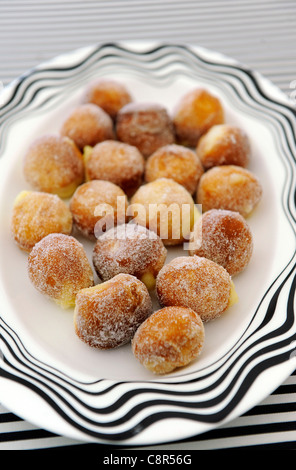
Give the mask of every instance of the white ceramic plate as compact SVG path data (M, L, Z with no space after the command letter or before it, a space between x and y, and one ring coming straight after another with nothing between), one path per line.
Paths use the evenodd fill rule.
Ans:
M294 310L295 270L295 113L281 92L266 80L230 59L200 48L157 44L106 44L82 49L45 63L21 77L3 91L0 117L0 218L0 310L1 355L0 372L0 402L21 417L55 433L81 440L124 445L144 445L169 442L197 435L229 421L255 406L283 382L295 368L295 314ZM255 246L252 259L247 269L234 280L240 301L216 321L205 325L206 335L205 347L200 357L187 367L163 377L154 377L134 359L129 345L110 351L92 350L75 336L73 325L73 311L63 311L34 290L27 277L27 256L18 249L12 240L9 229L12 205L18 192L28 187L22 175L22 161L25 150L35 137L58 130L67 112L79 103L86 84L93 78L100 76L113 77L125 83L135 100L161 102L171 111L180 97L188 90L201 84L220 97L226 112L226 121L243 127L251 138L253 156L249 167L259 178L263 186L263 199L249 221L253 233ZM184 252L180 249L169 253L168 259ZM92 244L83 242L90 257Z

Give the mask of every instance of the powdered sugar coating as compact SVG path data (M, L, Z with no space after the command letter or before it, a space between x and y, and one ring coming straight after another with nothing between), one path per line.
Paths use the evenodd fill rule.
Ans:
M119 112L117 116L116 127L117 138L121 141L137 147L144 157L148 157L160 147L174 143L175 139L173 125L170 117L165 107L157 103L132 102L124 106Z
M76 296L79 290L88 287L93 286L94 282L93 272L85 252L83 245L77 241L74 237L62 234L49 234L34 246L28 258L28 274L31 281L35 288L41 293L52 299L64 308L74 307Z
M104 281L108 280L120 273L125 273L133 275L142 280L148 275L156 278L157 274L164 264L166 259L167 251L163 244L162 240L153 232L142 226L134 224L123 224L108 231L99 237L93 251L93 263L96 271L100 279Z
M129 342L140 325L152 312L152 302L147 289L143 283L133 276L126 274L119 274L110 280L97 285L92 288L81 290L77 295L74 319L75 331L79 338L90 346L99 349L109 349L121 346Z
M231 278L228 272L221 266L208 259L194 255L195 256L184 256L175 258L161 269L157 277L156 284L156 291L161 306L181 306L190 308L200 315L202 321L206 322L214 319L220 316L228 307L230 299L231 289Z
M115 80L108 78L98 78L89 83L85 91L83 101L95 104L100 107L115 120L118 112L125 105L131 102L132 98L130 93L124 84Z
M173 114L173 120L177 142L182 145L191 147L195 147L200 137L204 134L214 125L220 124L224 123L224 112L222 104L219 98L213 95L209 90L202 88L195 88L186 93L179 101Z
M195 215L195 207L193 199L191 195L184 187L173 180L168 178L161 178L145 184L140 187L131 199L129 210L130 213L135 212L134 221L156 232L163 241L165 245L176 245L182 243L186 238L193 227Z
M161 309L155 312L147 319L142 324L136 332L132 340L132 350L134 355L144 367L156 374L165 374L171 372L177 368L188 365L192 361L199 356L203 348L205 337L205 333L203 324L198 314L191 309L182 307L171 306Z
M245 168L249 164L251 148L248 136L244 130L236 126L225 124L212 126L199 140L197 146L196 151L205 169L208 169L220 165L238 165Z
M86 104L82 104L76 107L68 116L63 123L60 131L62 136L67 136L74 141L81 151L86 146L93 146L102 141L115 138L112 119L110 117L104 110L94 104L88 103Z
M251 230L245 219L237 212L218 209L213 209L204 213L195 225L189 247L189 254L208 258L225 268L231 276L237 275L244 270L250 261L253 250L253 239Z
M61 197L69 197L84 179L84 168L82 155L78 148L72 140L67 137L49 134L38 138L32 143L27 152L24 159L24 177L34 190L57 194Z
M72 229L72 215L67 205L56 195L41 192L31 191L22 191L16 198L13 208L11 222L11 229L14 240L21 249L25 251L30 252L34 245L47 235L51 233L62 233L70 236Z
M97 144L89 154L85 162L85 167L87 179L90 180L96 179L109 181L119 186L128 196L132 195L142 182L144 171L144 159L142 155L136 147L117 141L107 140Z
M260 201L262 196L262 186L257 177L251 171L236 165L226 165L222 166L217 166L210 169L203 174L200 180L197 193L197 202L202 205L203 212L213 209L224 209L238 212L244 217L248 217Z
M189 193L191 194L195 193L198 182L204 170L200 160L196 153L190 149L180 145L174 144L170 144L162 147L156 150L147 160L145 170L145 181L150 182L163 177L172 179L186 188Z
M95 229L97 222L103 218L104 210L101 211L101 215L97 213L96 209L101 205L108 205L112 211L110 215L112 218L112 223L116 225L119 220L121 224L126 221L126 211L128 204L127 197L123 190L118 186L108 181L98 180L91 180L79 186L76 190L70 201L70 207L75 225L84 236L91 239L95 239ZM122 198L122 204L118 204L118 198Z

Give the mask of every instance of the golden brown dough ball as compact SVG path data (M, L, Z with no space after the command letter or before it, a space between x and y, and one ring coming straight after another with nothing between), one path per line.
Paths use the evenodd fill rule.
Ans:
M224 267L232 277L243 271L249 263L253 252L253 238L251 230L245 219L237 212L218 209L213 209L204 213L198 220L195 225L189 247L189 254L207 258Z
M165 145L174 143L175 139L172 121L166 109L162 105L155 103L130 103L123 107L119 112L117 117L116 128L117 138L121 141L137 147L144 157L148 157L160 147Z
M78 185L82 183L84 179L84 167L82 154L74 142L70 138L57 135L53 135L49 134L38 138L32 143L27 152L24 159L24 175L26 180L34 190L44 192L53 193L58 195L62 198L67 198L71 196Z
M70 236L72 229L72 215L67 205L56 195L46 193L31 191L22 191L17 197L14 203L11 221L11 229L14 240L21 249L29 253L34 245L47 235L51 233L62 233Z
M144 158L137 148L131 145L116 141L109 140L100 143L86 153L85 163L86 175L86 179L91 180L96 179L109 181L119 186L130 197L141 184L143 180L144 170Z
M155 312L140 325L132 340L132 350L134 355L145 368L156 374L165 374L173 371L177 368L182 367L187 365L199 356L203 348L205 337L204 326L198 314L191 309L182 307L171 306L161 309Z
M127 197L122 189L118 186L108 181L98 180L92 180L79 186L72 197L70 203L70 209L73 216L73 220L75 225L84 236L90 239L96 238L96 224L101 220L101 225L97 227L97 231L106 230L108 224L115 225L118 223L123 223L127 220L126 212L128 204ZM110 221L105 218L110 216Z
M208 169L214 166L225 165L236 165L244 167L247 167L250 159L250 154L251 148L248 136L242 129L236 126L224 124L220 124L210 128L209 131L200 138L197 145L196 151L205 169Z
M189 193L191 194L195 193L198 182L204 170L200 160L196 153L190 149L180 145L172 144L170 145L164 146L155 151L146 161L145 174L145 181L150 182L163 177L172 179L186 188Z
M132 101L131 95L126 86L119 82L113 79L107 78L101 78L94 80L87 86L84 98L85 103L86 102L95 104L103 109L114 121L116 117L119 110L124 106Z
M194 224L196 214L194 202L192 197L186 189L172 179L162 178L141 186L131 199L128 214L134 217L135 222L148 228L158 234L165 245L176 245L181 243L186 240Z
M157 296L162 307L173 306L181 306L190 308L200 315L203 322L207 322L216 319L224 313L231 304L235 297L233 289L233 285L230 275L223 267L208 259L202 257L196 256L183 256L175 258L161 269L157 277L156 286Z
M119 274L110 280L90 288L81 290L77 296L74 317L75 332L80 339L90 346L99 349L109 349L121 346L129 342L132 338L139 325L152 313L152 302L148 292L144 284L136 278L128 274Z
M73 140L81 151L83 150L85 146L93 146L102 141L116 138L115 137L112 120L110 117L102 108L90 103L88 104L83 104L76 107L65 120L62 125L60 131L61 135L66 136Z
M76 295L81 289L93 286L94 282L93 272L87 257L83 246L72 236L61 234L49 234L40 241L36 243L29 255L28 262L28 275L34 287L42 294L51 299L64 309L75 306Z
M93 264L99 278L103 281L108 280L120 273L125 273L133 275L140 279L146 286L150 290L155 287L155 280L158 273L165 263L167 252L162 241L155 232L151 232L145 227L131 223L129 224L122 224L109 230L98 238L93 251Z
M183 145L191 147L195 147L200 137L210 129L214 125L224 123L224 111L220 99L204 88L196 88L186 93L179 101L174 111L173 120L177 142Z
M260 182L256 176L250 171L241 167L234 165L225 165L211 168L203 174L200 180L197 193L197 202L202 205L203 212L213 209L224 209L239 212L242 216L247 217L250 215L261 199L262 195L262 187Z

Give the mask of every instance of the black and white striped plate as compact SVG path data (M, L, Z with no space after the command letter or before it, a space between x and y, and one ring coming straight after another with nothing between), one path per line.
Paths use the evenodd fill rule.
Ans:
M230 59L202 48L173 45L124 43L93 46L60 56L25 74L5 89L1 95L0 128L0 228L0 334L0 402L14 413L47 430L79 440L126 445L146 445L182 439L211 430L239 416L260 402L277 388L295 369L295 246L295 192L296 178L295 111L280 91L262 77ZM22 175L22 158L27 147L35 137L48 132L57 132L67 112L79 103L85 85L93 78L100 76L112 77L124 82L138 101L162 102L171 112L180 97L195 86L204 86L220 97L226 113L226 120L244 128L252 141L252 154L250 168L259 178L263 186L263 199L249 220L255 243L253 257L247 269L234 279L239 300L224 316L206 326L206 342L201 356L187 367L164 377L151 376L133 357L129 345L110 351L95 351L84 344L74 335L72 311L62 311L34 290L27 278L27 255L18 250L11 238L9 229L12 204L19 191L28 187ZM84 242L89 255L93 246Z

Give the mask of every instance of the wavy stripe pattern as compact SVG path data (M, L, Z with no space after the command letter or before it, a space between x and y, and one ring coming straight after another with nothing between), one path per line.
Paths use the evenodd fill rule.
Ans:
M290 261L282 266L269 289L265 292L244 333L235 345L221 358L201 371L151 382L101 380L91 383L78 382L62 372L42 363L25 348L20 337L4 320L0 318L1 346L3 357L0 376L23 386L37 394L72 428L88 438L104 442L119 443L140 442L155 422L159 425L168 419L202 423L208 429L226 421L244 401L246 394L268 369L291 362L296 340L295 314L296 258L295 246L291 246ZM51 108L58 100L63 99L65 87L71 92L76 90L97 70L103 75L122 70L140 79L149 76L149 81L160 87L172 82L178 77L205 79L210 83L221 88L223 92L237 107L257 117L263 117L272 130L286 176L281 203L284 211L286 224L295 232L295 160L296 154L295 131L295 110L268 93L263 79L232 61L199 49L165 44L146 49L137 50L123 45L110 43L97 47L87 48L66 57L57 58L54 62L42 65L21 78L11 86L0 115L0 141L3 149L6 143L7 130L20 115ZM287 315L280 315L283 310Z

